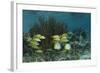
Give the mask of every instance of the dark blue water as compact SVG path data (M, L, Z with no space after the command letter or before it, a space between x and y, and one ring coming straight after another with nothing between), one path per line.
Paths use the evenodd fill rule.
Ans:
M23 10L23 32L28 32L32 24L33 26L37 21L38 23L38 17L41 16L42 16L47 19L49 15L50 16L54 16L52 17L56 18L57 21L61 21L62 22L66 25L68 25L69 32L70 31L72 31L76 29L81 27L83 29L87 32L89 33L90 32L91 22L91 14L89 13L84 13L70 12L60 12L46 11L41 11L27 10Z

